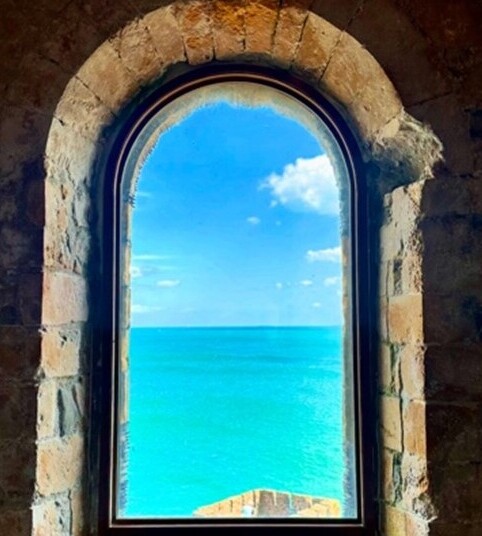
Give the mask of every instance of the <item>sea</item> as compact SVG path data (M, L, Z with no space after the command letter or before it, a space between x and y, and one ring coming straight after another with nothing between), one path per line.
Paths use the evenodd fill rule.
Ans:
M327 497L344 501L344 476L342 390L342 331L340 327L212 327L206 328L132 328L130 340L129 416L127 427L126 476L123 517L190 517L197 508L249 490L261 488Z

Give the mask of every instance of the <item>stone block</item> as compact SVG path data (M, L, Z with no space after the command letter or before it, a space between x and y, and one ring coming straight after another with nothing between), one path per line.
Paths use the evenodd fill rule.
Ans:
M46 377L63 377L74 376L78 374L81 362L84 358L86 333L82 326L75 326L71 328L46 327L42 332L42 354L41 363L42 369Z
M77 485L81 480L84 468L84 441L80 435L75 435L61 439L50 439L39 442L38 447L37 469L36 478L37 490L40 496L47 496L56 493L61 493L67 491Z
M403 402L403 414L402 421L404 442L404 451L410 454L415 454L421 457L426 456L426 418L425 403L421 401L412 400Z
M205 63L213 59L214 53L212 12L212 2L204 0L190 0L187 2L177 2L174 6L174 12L179 24L184 43L185 52L189 63L195 65Z
M399 465L399 477L397 489L397 494L401 506L408 511L413 511L417 504L421 504L429 494L429 476L427 466L427 461L425 457L405 452L400 456Z
M396 489L399 484L398 480L399 478L399 460L400 454L387 449L381 449L380 464L381 472L380 476L381 482L381 497L384 502L394 503L396 499Z
M173 11L173 6L168 6L156 10L146 15L143 20L151 35L155 47L164 67L178 63L186 60L183 41L179 25Z
M76 75L82 82L90 88L111 111L115 113L119 111L138 90L135 78L126 68L109 41L105 41L89 58L89 61L84 63Z
M339 40L341 34L340 30L325 20L312 13L309 13L303 28L300 42L293 63L293 67L296 72L300 73L315 82L319 80L321 76L325 71L327 65ZM322 84L321 89L327 89L327 93L332 97L336 97L334 82L331 78L327 84Z
M383 505L381 508L381 522L383 534L387 536L407 536L405 529L405 513L397 508L387 505Z
M410 400L414 399L423 400L425 396L426 373L425 368L425 363L426 353L424 346L412 345L400 346L399 354L400 360L401 382L403 386L403 396Z
M399 398L383 395L381 398L380 419L381 429L381 441L383 446L392 450L400 452L402 451L402 434L401 411L401 402Z
M93 91L87 87L83 81L77 77L73 77L67 85L63 94L57 105L55 112L55 117L62 124L84 137L96 141L99 137L103 128L112 123L114 117L111 111Z
M85 496L86 494L82 487L78 486L70 492L71 522L71 531L73 536L82 536L84 535L88 525L88 519L86 515L88 503Z
M380 347L379 372L380 388L383 393L393 396L397 396L400 395L400 358L399 359L400 350L397 345L382 343Z
M245 30L244 13L245 15L245 0L235 0L228 3L223 0L215 0L213 3L213 19L214 53L217 60L224 60L234 58L242 54L244 50Z
M56 402L58 410L59 419L58 421L60 437L69 436L81 428L85 412L84 409L85 399L83 381L80 379L74 383L70 382L63 382L59 384L59 388L56 393Z
M346 32L341 37L332 51L329 62L320 81L320 87L340 103L350 113L350 119L354 124L363 142L367 143L375 138L378 133L385 125L402 111L402 104L394 87L379 64L372 55Z
M162 64L152 39L149 31L142 20L135 20L123 28L116 34L110 38L110 43L129 72L131 72L138 85L144 85L160 76Z
M279 6L279 0L251 0L246 3L245 12L245 50L247 54L254 55L269 56L271 53L278 14Z
M51 381L42 381L39 386L38 393L37 426L37 435L38 439L43 439L53 437L57 435L59 428L59 410L57 397L58 386L55 381L49 380Z
M33 513L33 536L48 536L68 534L72 534L70 530L71 524L71 512L68 498L65 494L54 499L44 500L34 505L32 509Z
M301 37L304 26L308 16L308 10L313 0L300 0L296 1L288 0L283 0L279 11L277 24L273 42L272 54L282 65L289 66L293 62Z
M71 274L47 271L44 273L43 288L43 293L44 305L42 315L42 323L49 325L59 325L86 321L88 312L87 299L87 285L85 280L81 277Z
M390 297L388 303L388 337L391 342L401 344L420 344L424 339L424 320L422 306L422 295L417 294L405 295Z

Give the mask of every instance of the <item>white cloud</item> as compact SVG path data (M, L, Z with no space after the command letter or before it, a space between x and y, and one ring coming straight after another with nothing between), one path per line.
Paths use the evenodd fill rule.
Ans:
M255 216L251 216L246 219L247 223L248 223L254 226L259 225L260 221L261 222L260 218L259 218Z
M312 307L315 308L321 308L322 304L319 302L314 302L313 304L312 302Z
M181 283L180 280L173 280L167 279L169 280L161 280L157 282L157 286L163 288L171 288L176 287Z
M140 198L150 198L152 197L152 193L145 191L137 191L135 195Z
M143 274L140 267L138 266L131 266L130 269L130 274L132 279L142 277Z
M279 282L278 281L275 285L277 289L282 289L283 287L283 283Z
M313 281L311 280L302 280L301 282L300 280L300 285L306 287L312 286L313 285Z
M332 166L327 155L321 155L310 159L298 158L296 161L285 166L281 175L272 174L261 184L261 188L269 189L273 197L271 206L281 204L298 211L312 211L322 214L337 214L339 210L339 194Z
M158 311L162 310L162 307L156 306L150 306L139 304L133 304L131 307L131 312L135 314L144 314Z
M333 276L335 277L328 277L324 279L324 285L327 286L335 286L339 284L341 280L342 279L338 276Z
M318 250L307 250L306 257L309 262L325 261L328 262L341 262L341 248L339 245L338 247L322 249Z

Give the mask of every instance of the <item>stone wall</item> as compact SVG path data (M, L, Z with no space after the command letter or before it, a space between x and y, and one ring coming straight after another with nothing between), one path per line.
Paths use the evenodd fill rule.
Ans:
M290 70L320 89L343 114L359 141L373 194L371 220L380 244L372 250L374 270L379 272L380 390L380 498L383 534L475 535L482 532L480 467L482 462L482 325L481 266L482 44L478 23L482 18L482 7L472 0L260 0L138 0L20 1L1 0L0 97L0 534L79 535L89 531L86 448L89 430L89 379L95 299L90 298L99 278L98 194L102 185L94 164L108 141L103 132L140 91L175 65L231 60L263 63Z

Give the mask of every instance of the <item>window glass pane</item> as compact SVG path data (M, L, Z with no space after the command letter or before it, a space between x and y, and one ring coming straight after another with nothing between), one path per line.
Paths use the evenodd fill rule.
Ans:
M165 106L146 126L131 151L122 182L121 238L120 347L119 461L117 476L119 517L357 517L355 472L351 332L350 190L346 166L334 138L320 118L300 102L272 88L250 83L222 83L196 90Z

